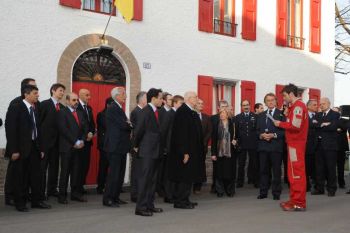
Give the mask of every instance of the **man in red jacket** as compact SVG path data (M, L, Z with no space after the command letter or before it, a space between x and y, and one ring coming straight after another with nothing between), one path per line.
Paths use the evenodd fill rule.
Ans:
M290 185L290 200L286 202L282 202L280 205L283 210L288 211L306 211L306 185L305 162L305 150L308 132L308 113L305 105L298 97L298 87L292 84L288 84L282 90L284 102L285 100L290 106L288 110L287 122L274 121L274 124L278 127L285 129L285 133L288 150L288 177Z

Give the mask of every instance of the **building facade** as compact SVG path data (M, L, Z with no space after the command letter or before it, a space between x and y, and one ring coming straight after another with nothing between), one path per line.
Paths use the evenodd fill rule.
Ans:
M49 87L56 82L62 82L69 90L77 90L82 87L90 89L92 93L92 105L96 115L103 107L105 98L113 86L126 86L128 97L125 109L128 114L135 105L135 95L141 90L147 90L151 87L157 87L174 94L183 94L188 90L197 90L200 96L205 102L205 111L210 114L215 113L217 104L220 99L228 99L236 113L240 112L240 101L248 98L252 103L261 102L267 92L278 93L279 105L283 103L279 92L284 84L291 82L299 86L301 97L305 100L326 96L333 100L334 92L334 0L182 0L175 1L163 0L134 0L134 20L128 25L119 13L112 7L111 0L19 0L0 3L1 42L0 47L1 82L0 117L4 120L9 102L20 93L20 81L27 76L37 79L41 100L49 98ZM92 183L97 169L97 151L91 166L90 183ZM0 127L0 149L6 146L5 129ZM112 16L104 37L101 38L111 12ZM101 50L100 45L107 45L114 50ZM6 163L1 159L1 166Z

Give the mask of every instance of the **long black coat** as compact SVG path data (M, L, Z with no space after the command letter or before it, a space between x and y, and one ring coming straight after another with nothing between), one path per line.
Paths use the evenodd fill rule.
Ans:
M316 121L315 116L312 118L308 117L309 121L309 127L307 140L306 147L306 154L314 154L316 150L317 141L317 137L316 132L317 125Z
M337 133L338 123L340 118L340 114L339 113L332 110L329 110L328 114L324 117L322 112L317 113L316 115L316 119L318 123L317 127L316 134L318 138L322 138L321 140L317 142L317 148L321 148L321 147L325 150L333 151L337 151L338 149ZM331 124L327 126L321 127L321 124L325 122L330 122Z
M203 168L202 163L204 162L201 158L203 151L203 140L201 122L197 112L193 111L185 104L184 104L176 111L172 127L171 148L171 152L168 159L169 179L176 182L191 183L203 181L202 173L203 175ZM183 163L184 155L189 153L189 161L185 164Z

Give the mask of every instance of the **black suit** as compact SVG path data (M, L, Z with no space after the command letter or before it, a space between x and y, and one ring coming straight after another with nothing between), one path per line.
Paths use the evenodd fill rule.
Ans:
M214 133L217 132L220 119L219 116L219 114L217 114L210 117L210 118L212 129L212 133L211 137L215 137ZM211 192L215 193L216 191L216 161L212 161L212 181Z
M41 160L40 155L40 124L37 112L33 108L34 121L26 105L23 101L19 101L9 106L6 116L6 120L5 124L7 141L7 155L10 159L13 153L19 153L20 155L19 159L14 161L9 162L9 179L11 182L11 186L14 197L15 203L17 207L23 207L26 202L28 190L30 186L31 194L31 199L32 205L41 201L40 193L41 181L41 168L40 164Z
M332 193L336 192L337 188L336 168L338 144L337 139L337 131L340 114L330 109L327 115L323 116L324 113L321 112L316 115L316 119L318 123L316 132L318 140L317 144L316 157L316 189L321 192L325 192L324 191L325 180L327 180L327 188L328 192ZM321 123L327 122L332 123L327 126L321 127Z
M80 158L82 153L82 149L75 149L74 147L75 143L79 140L83 141L86 137L88 132L87 123L81 112L77 111L77 115L79 120L79 125L74 117L72 112L69 107L63 107L59 112L58 117L59 141L59 145L60 159L61 169L59 181L59 192L60 198L67 198L67 189L69 177L70 177L71 193L71 197L81 197L83 193L81 189L82 184L81 175L81 163Z
M46 186L47 188L47 194L48 196L57 192L58 179L59 163L59 148L58 118L58 110L57 110L54 102L51 98L41 102L41 111L40 115L41 131L41 142L45 156L42 162L43 179L42 182L42 196L45 197ZM63 109L65 107L59 103L59 109ZM48 177L46 181L46 174L48 171Z
M159 165L159 159L161 152L161 129L160 124L162 116L158 113L158 120L156 117L155 113L153 109L149 104L141 110L139 121L136 128L135 133L135 147L138 148L138 153L139 159L138 164L140 171L137 182L138 186L137 210L149 210L154 208L154 196L156 188L157 180L157 176Z
M85 184L87 175L89 171L90 165L91 156L91 152L92 140L87 142L85 138L84 140L84 147L82 151L80 159L81 163L81 184L82 184L81 188L83 191L83 185ZM90 105L86 105L86 110L81 104L79 100L79 104L77 110L81 112L88 126L88 132L90 132L95 135L95 130L96 128L93 115L93 111Z
M315 112L314 114L311 118L309 114L309 127L307 140L306 147L305 160L306 174L307 186L309 190L311 188L311 184L310 179L314 182L316 181L316 166L315 157L317 141L317 137L316 132L317 124Z
M248 179L248 183L252 183L258 186L259 180L259 166L257 154L256 150L257 148L256 125L256 119L257 117L254 113L250 112L246 118L245 113L238 114L235 118L235 131L237 140L241 151L238 156L238 169L237 186L244 186L245 174L245 169L247 154L249 157L248 171L247 173Z
M280 196L282 189L281 180L282 172L281 168L283 151L284 141L284 133L283 129L276 127L273 123L267 116L267 114L270 114L270 110L268 110L258 115L257 124L257 132L259 140L257 149L259 156L260 180L260 195L265 196L268 194L269 186L270 182L272 185L272 194L275 196ZM282 112L276 108L273 114L273 118L280 121L284 121L284 117ZM269 141L267 141L259 137L264 133L268 133L276 136ZM271 173L272 168L272 182L270 181Z
M337 136L338 145L337 160L338 185L341 186L345 186L344 171L346 153L349 149L348 139L347 134L347 130L349 126L349 120L348 120L341 118L338 123Z
M106 179L108 172L108 168L109 166L106 152L104 150L104 145L106 129L106 109L104 109L104 110L98 113L97 116L97 139L99 154L100 156L99 161L99 165L97 181L98 186L97 189L102 192L103 191L105 187Z
M114 201L118 200L122 188L124 175L125 175L125 167L127 154L130 150L131 144L130 138L131 130L131 126L128 122L127 116L125 114L123 110L116 102L112 102L107 109L106 114L106 132L105 136L104 149L107 153L107 157L109 162L110 170L108 174L104 196L103 198L104 202Z

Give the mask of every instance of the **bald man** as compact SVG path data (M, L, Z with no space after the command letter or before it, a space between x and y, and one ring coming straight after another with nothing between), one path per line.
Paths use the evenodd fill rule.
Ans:
M80 188L83 193L86 193L86 190L82 187L85 183L88 172L89 171L91 154L92 139L95 134L96 130L94 129L96 128L94 119L93 115L93 111L90 105L88 104L91 98L91 95L89 90L85 89L80 89L79 92L79 102L77 110L81 112L84 118L88 125L88 135L86 139L84 141L84 147L82 150L80 161L81 161L81 172L80 177L82 186Z
M327 186L328 196L331 197L335 196L335 193L337 189L336 166L337 162L337 152L338 148L337 137L337 133L338 123L340 118L340 114L332 110L330 107L331 104L329 98L321 98L320 102L320 106L321 112L316 114L317 127L316 132L317 139L316 154L316 185L315 190L312 191L311 195L323 195L325 191L324 188L326 180L327 182Z

